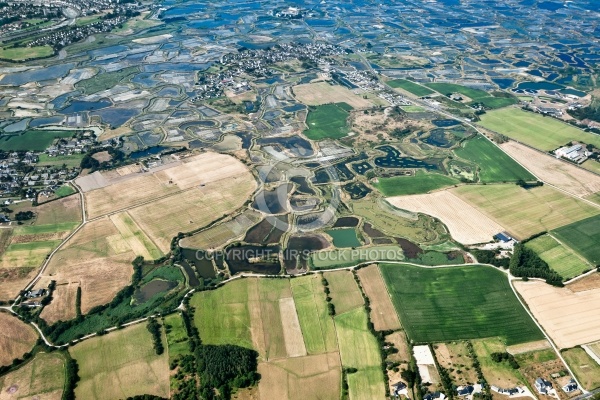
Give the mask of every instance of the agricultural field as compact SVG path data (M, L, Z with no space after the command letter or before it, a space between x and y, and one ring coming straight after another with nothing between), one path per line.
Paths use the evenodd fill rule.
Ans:
M163 325L166 333L166 347L170 360L171 360L181 355L185 355L190 354L189 339L180 313L174 313L164 317Z
M352 266L363 262L374 261L403 261L405 257L400 246L394 245L378 245L380 246L364 247L357 249L350 249L328 250L313 252L310 259L311 264L314 269L321 270Z
M356 109L370 108L373 107L373 103L355 94L350 90L342 86L325 82L316 82L307 84L297 85L292 88L293 93L297 100L309 106L316 106L335 103L345 103Z
M388 203L382 200L366 199L352 202L351 207L354 214L362 217L373 224L376 228L391 236L400 236L419 244L435 244L445 241L448 236L447 232L444 226L433 218L427 215L423 215L416 217L410 213L404 212L393 207Z
M450 186L456 185L461 182L457 179L449 176L433 173L429 173L422 171L417 171L413 176L400 176L385 178L378 178L374 186L386 196L399 196L406 195L423 194Z
M54 290L51 303L43 308L40 317L50 324L56 323L58 321L67 321L76 317L76 307L77 289L79 286L79 282L73 282L71 283L64 283L56 286L55 290Z
M82 289L81 307L84 314L94 306L107 303L115 296L117 292L129 283L133 272L131 263L136 256L135 250L127 243L111 219L105 217L87 223L72 237L65 244L52 258L47 269L38 284L39 288L46 286L50 280L55 280L58 285L73 283L79 284ZM51 313L58 312L52 310L60 304L52 302L48 307ZM70 313L73 311L64 311Z
M95 337L84 341L70 348L69 351L78 364L80 380L75 390L76 398L95 399L111 398L115 399L144 394L150 394L163 397L169 397L169 369L167 352L157 355L153 347L151 334L146 327L146 323L140 323L111 333L107 335ZM166 339L163 332L163 344Z
M336 314L340 314L363 306L364 302L362 295L351 271L336 271L332 272L324 272L323 277L328 281L331 300L335 307Z
M403 79L394 79L396 80L391 80L386 83L393 88L397 88L402 89L419 97L427 96L435 92L425 86Z
M350 399L370 399L381 398L385 396L383 374L381 370L381 359L377 341L366 327L368 318L366 312L363 308L357 308L343 314L339 314L334 317L340 352L342 366L346 368L356 368L358 372L347 375Z
M525 380L519 372L511 367L507 362L498 363L492 360L491 353L503 353L508 351L502 339L498 338L487 338L472 341L474 351L480 364L484 376L488 384L496 386L500 388L510 388L525 384Z
M397 330L401 328L400 322L382 277L378 265L371 265L367 267L359 269L357 273L366 296L369 298L371 311L370 318L374 325L375 330L379 331L388 330Z
M551 235L547 234L536 238L526 243L526 246L537 253L550 267L566 280L579 275L583 272L592 268L584 259L570 248L559 242Z
M600 366L593 358L588 355L584 349L578 347L563 351L562 355L565 359L567 363L571 368L576 377L583 387L588 391L596 389L600 387Z
M555 237L589 261L593 266L600 265L600 216L595 216L555 229L552 233Z
M458 157L471 162L479 166L478 171L479 181L483 183L516 181L520 180L529 181L535 180L535 177L501 150L497 146L482 135L477 135L476 137L465 142L455 152Z
M578 141L600 147L600 136L586 132L550 117L545 117L539 114L525 111L515 108L507 108L499 110L488 112L481 116L481 120L480 124L485 128L544 151L550 151L566 145L572 141Z
M593 160L589 159L582 164L582 167L588 170L597 173L595 174L600 174L600 162Z
M208 344L233 344L257 350L259 354L259 372L262 376L258 389L265 398L290 398L301 399L302 394L313 397L318 389L323 398L339 398L341 370L333 322L327 311L324 292L320 277L313 275L291 280L285 279L260 279L250 278L233 281L216 290L195 294L190 303L195 307L195 324L199 329L202 342Z
M74 135L74 131L62 130L53 131L49 130L30 130L18 135L6 135L0 136L0 150L5 151L43 151L57 138L69 138Z
M32 207L29 202L16 204L13 211L32 211L37 214L34 219L16 227L12 230L3 230L8 235L3 235L6 247L0 258L0 298L6 299L15 297L20 289L35 275L49 253L78 225L81 218L80 196L70 196L35 207Z
M154 260L163 256L163 254L146 235L132 219L130 215L126 212L123 212L111 215L110 219L118 230L122 240L128 246L138 255L142 256L148 260Z
M514 141L509 141L500 145L503 150L535 174L539 179L562 189L577 196L587 196L595 193L600 192L600 176L582 169L568 162L559 160L552 156L535 150Z
M345 103L336 103L317 106L309 110L306 122L308 129L304 131L304 135L311 140L334 139L339 139L346 136L348 132L347 122L346 121L349 115L349 111L353 108Z
M471 206L452 191L446 190L427 194L407 196L390 197L386 199L393 207L412 212L426 214L439 219L448 227L449 232L454 239L463 244L472 244L483 243L491 241L494 235L505 230L502 226L485 215L476 208Z
M65 378L65 358L60 352L56 351L51 353L38 353L34 358L23 365L18 369L0 377L0 398L8 400L19 399L37 399L60 400L62 397Z
M471 105L478 103L482 103L487 108L493 109L505 107L515 104L518 100L513 97L496 97L482 90L469 88L461 85L449 83L428 83L426 86L444 95L448 95L454 93L459 93L464 96L468 97L471 101L468 103Z
M50 46L37 46L33 47L18 48L12 48L6 47L0 48L0 58L15 61L21 61L33 58L43 58L52 56L54 53L54 49Z
M0 325L2 328L0 331L0 366L6 366L11 364L14 359L22 357L22 355L32 350L38 338L38 335L34 328L6 312L0 312Z
M600 209L564 194L557 190L547 186L524 189L516 185L505 184L507 185L463 186L450 191L465 202L479 210L504 228L518 239L522 240L542 231L547 231L596 215L600 214Z
M515 281L514 286L526 303L532 314L559 348L563 349L600 340L600 316L597 311L600 306L600 288L576 292L569 289L570 285L563 288L558 288L542 282L531 282Z
M463 341L452 341L454 342L442 343L438 343L433 345L435 356L440 366L446 369L454 384L461 385L471 384L478 381L476 369L472 368L473 360L469 353L467 346L467 342Z
M502 337L509 345L542 339L543 335L521 305L511 289L505 274L494 268L483 266L474 266L431 269L406 265L382 264L380 268L396 309L409 338L418 343L443 342L464 339L474 339L498 336Z

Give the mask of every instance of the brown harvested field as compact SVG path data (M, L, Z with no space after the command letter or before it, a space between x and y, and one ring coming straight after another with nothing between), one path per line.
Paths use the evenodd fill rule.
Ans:
M112 158L112 157L108 151L103 151L92 154L92 158L93 158L101 163L110 161Z
M589 275L577 280L572 283L568 284L567 286L571 291L575 292L579 292L596 289L600 289L600 273L596 273Z
M472 206L477 208L490 218L502 226L517 239L522 240L542 231L547 231L599 214L600 209L548 186L525 189L513 184L500 184L498 185L468 185L455 188L450 191Z
M369 108L373 107L373 103L355 94L345 87L338 85L332 85L326 82L316 82L294 86L292 89L295 96L299 101L307 105L319 105L344 102L355 108Z
M494 235L504 230L501 225L494 221L459 197L452 191L445 190L432 193L419 195L401 196L387 198L388 202L395 207L413 212L428 214L442 221L447 227L450 233L454 239L463 244L473 244L490 242Z
M35 225L45 225L68 222L81 222L81 204L79 195L72 195L38 206L33 209L37 215Z
M175 184L162 183L155 175L140 175L140 176L117 183L98 189L86 193L86 201L88 218L93 218L107 214L121 209L125 209L169 194L173 194L180 191Z
M341 375L341 369L339 353L335 352L319 355L315 355L279 360L259 364L258 372L262 375L258 386L261 400L275 399L296 399L300 400L313 399L327 399L336 400L340 399Z
M241 207L244 203L255 190L257 185L254 179L241 163L234 161L244 168L238 176L230 177L225 180L207 183L200 187L196 187L177 194L130 210L130 214L137 223L162 252L169 252L171 239L179 232L187 232L195 230L207 225L211 222Z
M60 400L63 393L65 361L60 352L54 352L50 353L38 353L35 358L19 368L0 378L0 400L34 399L45 400Z
M558 187L568 192L578 196L586 196L600 191L600 175L595 174L578 167L565 161L562 161L550 155L535 150L519 143L512 141L508 141L500 146L502 149L532 172L543 181Z
M470 356L467 347L466 342L452 342L450 343L440 343L433 345L435 356L440 366L448 370L448 372L453 381L457 385L475 384L478 380L476 371L473 367L473 360Z
M380 331L385 330L396 330L401 328L401 324L382 277L378 265L371 265L365 268L361 268L357 273L360 279L364 292L369 299L371 308L370 317L376 330Z
M514 286L525 301L536 319L559 348L570 348L575 346L600 340L600 299L600 289L596 289L579 292L572 292L568 287L562 288L551 286L543 282L535 281L526 282L520 281L513 281Z
M279 301L280 312L286 351L288 357L296 357L305 356L307 353L294 301L293 297L289 297L287 298L281 298Z
M335 308L336 314L341 314L347 311L363 306L364 302L359 288L354 279L352 272L350 271L340 270L342 271L326 272L323 275L328 282L330 292L329 296L331 297Z
M23 354L30 351L37 341L38 335L34 328L8 313L0 312L0 366L5 366L10 365L15 358L21 358Z
M77 287L79 287L79 283L68 283L66 284L57 285L53 293L51 303L44 307L40 317L44 319L47 323L52 324L60 320L63 321L67 321L76 317L76 299ZM39 283L36 287L40 286Z

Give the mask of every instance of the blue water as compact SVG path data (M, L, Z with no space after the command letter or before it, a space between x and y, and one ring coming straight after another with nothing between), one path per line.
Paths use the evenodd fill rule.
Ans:
M96 102L76 101L72 102L69 106L59 111L59 113L64 114L69 114L87 111L95 110L99 110L110 106L113 104L107 100L101 100Z
M154 146L156 147L151 147L144 150L137 151L130 154L130 158L133 159L138 159L147 157L160 154L162 152L170 148L163 146Z
M27 71L14 73L5 75L0 81L0 84L7 85L13 85L18 86L26 83L39 81L43 81L55 79L65 76L74 65L75 64L69 63L70 64L65 64L53 66L32 71Z

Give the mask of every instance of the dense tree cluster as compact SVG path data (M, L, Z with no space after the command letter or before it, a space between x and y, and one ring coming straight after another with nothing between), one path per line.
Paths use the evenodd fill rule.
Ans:
M75 389L80 378L78 374L79 369L76 360L72 359L69 353L67 351L63 352L66 359L66 380L62 400L75 400Z
M16 221L25 221L33 219L35 217L35 213L31 211L21 211L16 213L15 218Z
M162 342L161 327L159 323L153 318L148 318L147 330L151 333L153 340L153 346L157 355L161 355L164 351L164 347Z
M504 361L507 361L510 366L514 369L518 369L520 367L513 355L507 352L495 352L490 355L493 361L497 363L500 363Z
M579 120L583 120L588 119L593 121L600 122L600 108L599 104L595 101L589 106L576 109L572 110L568 110L568 113L573 117Z
M470 251L476 258L478 262L488 264L507 269L509 266L510 258L497 258L499 251L485 250L474 249Z
M513 276L528 278L538 278L545 279L547 283L556 286L563 286L562 280L561 276L550 268L547 263L540 258L535 252L527 248L521 243L515 245L514 252L509 264L510 272Z

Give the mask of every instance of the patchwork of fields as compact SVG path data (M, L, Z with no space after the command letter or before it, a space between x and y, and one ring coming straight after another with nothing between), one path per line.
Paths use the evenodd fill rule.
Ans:
M382 264L380 268L389 290L394 304L409 338L418 343L439 342L463 339L474 339L501 336L509 345L542 339L544 337L512 292L505 274L494 268L483 266L476 266L429 269L406 265Z
M554 236L588 260L593 266L600 265L600 216L594 216L559 228L551 232Z
M484 186L462 186L450 191L479 210L502 226L518 239L522 240L542 231L547 231L593 216L600 214L600 209L562 193L557 190L546 186L524 189L516 185L488 185Z
M65 381L65 357L56 351L51 353L39 353L31 360L17 370L0 377L0 397L3 399L36 399L61 400Z
M14 316L6 312L0 312L0 325L2 328L0 331L0 366L5 366L10 365L15 358L21 358L24 354L32 349L36 342L38 335L34 328L20 320Z
M169 397L169 373L168 356L166 352L158 356L153 348L151 335L146 328L146 324L139 324L112 332L108 335L95 337L78 344L68 349L72 356L78 363L80 380L77 385L75 392L76 398L89 399L109 398L114 399L127 397L142 394L150 394L163 397ZM165 339L163 334L163 344Z

